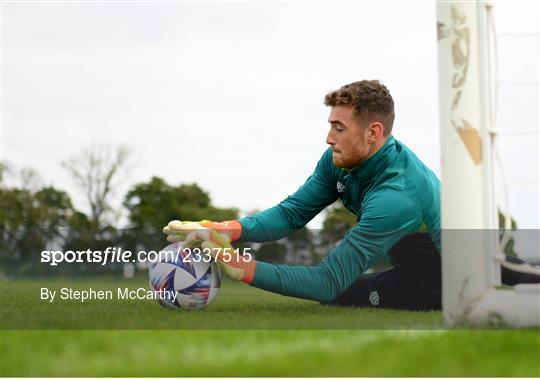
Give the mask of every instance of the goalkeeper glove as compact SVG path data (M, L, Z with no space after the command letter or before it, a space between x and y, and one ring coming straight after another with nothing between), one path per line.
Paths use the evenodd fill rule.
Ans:
M235 241L239 239L242 233L242 226L239 221L233 220L221 222L216 222L207 220L203 220L198 222L172 220L167 226L163 228L163 233L168 235L167 240L170 242L178 242L186 240L189 233L201 230L214 230L220 233L228 236L230 241Z
M208 251L210 255L214 258L223 274L234 281L241 281L251 285L255 272L256 262L250 254L240 255L231 245L228 235L219 233L214 230L201 229L189 234L186 239L186 244L190 244L193 240L203 240L201 247L204 251Z

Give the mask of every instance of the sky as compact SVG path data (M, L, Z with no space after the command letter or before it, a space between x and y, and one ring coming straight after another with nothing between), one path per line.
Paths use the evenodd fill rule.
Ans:
M325 147L328 111L321 101L326 93L347 83L363 79L379 79L389 87L396 105L395 137L410 147L438 176L440 172L438 116L436 18L435 2L427 1L248 2L206 1L196 2L2 1L2 58L2 160L18 167L32 167L40 173L44 183L68 190L78 208L85 209L84 199L60 163L93 144L127 145L133 153L133 166L118 188L117 203L130 186L158 175L172 184L196 182L210 193L215 205L240 207L242 214L274 205L298 188L312 172ZM498 127L501 133L522 133L499 138L499 147L510 190L510 210L521 228L539 228L539 110L539 7L536 1L507 1L495 1L495 22L498 44L499 101L497 107Z

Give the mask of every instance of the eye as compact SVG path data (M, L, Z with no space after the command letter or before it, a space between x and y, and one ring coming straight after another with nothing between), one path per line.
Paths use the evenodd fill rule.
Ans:
M344 127L341 123L331 123L331 130L332 128L335 132L340 133L344 132L345 128Z

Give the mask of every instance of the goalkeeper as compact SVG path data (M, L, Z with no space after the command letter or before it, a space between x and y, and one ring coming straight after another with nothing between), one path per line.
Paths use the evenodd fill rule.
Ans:
M225 275L259 288L279 294L318 301L323 303L351 306L375 306L411 310L441 309L440 208L440 183L435 174L422 163L411 150L392 136L394 117L394 102L387 88L376 80L365 80L346 85L326 95L324 103L332 109L328 120L330 128L326 140L330 147L324 152L313 173L297 191L277 205L252 216L221 223L208 221L194 222L171 221L164 229L169 241L181 241L187 237L204 239L204 247L226 247L230 241L266 242L279 239L301 228L326 207L340 199L345 207L356 215L358 223L348 231L343 240L316 266L297 266L273 264L253 260L247 262L238 256L226 262L218 255L217 259ZM383 272L364 274L382 256L394 266ZM506 282L516 281L515 277L506 276Z

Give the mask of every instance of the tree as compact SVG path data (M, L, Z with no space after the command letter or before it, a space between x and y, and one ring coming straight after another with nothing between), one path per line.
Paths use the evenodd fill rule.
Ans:
M147 248L155 250L161 248L165 240L162 229L170 221L175 219L184 220L192 220L209 219L219 221L234 219L238 218L238 208L219 208L212 205L210 195L196 184L183 184L176 186L171 186L160 177L152 177L149 182L136 184L125 196L124 205L128 211L130 227L126 232L125 239L126 244L132 249L138 249Z
M36 256L49 245L60 242L63 230L67 225L67 220L73 209L70 197L67 193L50 186L39 189L40 178L36 171L30 168L15 169L3 161L0 165L0 201L1 207L0 220L1 261L12 261L25 262Z
M315 257L314 251L316 247L313 242L313 235L310 230L305 227L302 227L284 238L283 242L287 252L286 263L297 264L310 264L314 263Z
M0 188L2 188L6 187L6 178L12 174L12 169L10 165L6 162L0 162Z
M42 179L35 169L27 167L23 167L19 169L15 169L9 162L0 162L0 187L5 188L17 188L29 190L34 192L41 188Z
M285 244L281 241L270 241L260 245L260 246L256 252L257 259L265 262L274 263L286 263L287 250L288 250Z
M92 223L86 214L76 210L73 210L67 221L68 226L63 236L64 242L63 251L71 250L76 251L80 251L89 249L94 250L103 250L103 247L107 248L106 243L109 241L100 241L99 246L94 239L94 231L96 228Z
M71 200L67 193L49 186L35 192L26 189L14 188L0 188L0 200L2 204L2 211L0 215L0 231L3 260L27 261L36 256L50 244L59 243L63 240L63 231L68 225L68 220L73 210Z
M117 187L122 174L127 168L131 154L127 147L121 146L114 148L107 145L93 145L62 163L62 165L72 177L77 187L83 192L90 209L90 216L89 214L90 225L95 228L96 237L103 233L113 223L115 216L111 200Z

